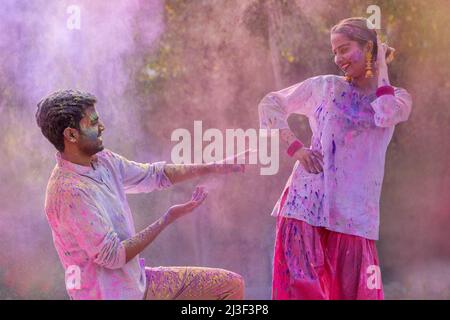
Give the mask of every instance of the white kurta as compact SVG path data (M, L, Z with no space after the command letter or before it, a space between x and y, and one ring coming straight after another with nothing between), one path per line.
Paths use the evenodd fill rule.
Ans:
M165 162L149 164L130 161L108 149L96 154L96 161L94 167L78 165L65 160L57 152L57 163L49 180L46 196L45 212L51 228L55 247L66 273L66 287L71 299L142 299L146 286L145 268L138 255L126 263L126 253L122 241L128 239L136 234L133 217L125 194L132 193L147 193L154 190L166 188L172 185L164 172Z
M279 213L280 197L271 215L280 215L305 221L314 226L321 226L333 231L355 235L370 239L377 240L379 236L379 204L384 171L386 150L394 131L394 126L398 123L407 120L411 112L412 100L410 94L404 89L395 87L395 96L385 95L378 98L374 95L366 96L359 94L353 86L337 75L323 75L310 78L280 91L270 93L263 98L259 105L260 128L288 128L287 119L290 114L295 113L307 116L312 131L311 148L322 153L324 157L323 173L318 174L308 173L297 160L286 186L289 190L285 205Z

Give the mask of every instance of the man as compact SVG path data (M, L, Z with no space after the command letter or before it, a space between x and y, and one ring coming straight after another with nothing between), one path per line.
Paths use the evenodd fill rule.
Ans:
M188 267L171 267L148 268L138 256L165 228L179 218L191 212L205 200L207 193L202 187L197 187L190 201L170 207L162 217L137 234L126 196L130 193L147 193L157 189L163 189L179 182L203 175L216 173L244 172L244 166L224 163L212 164L178 165L161 162L150 164L133 162L103 147L102 134L105 128L95 108L96 98L91 94L73 90L56 91L39 102L36 117L37 123L43 134L57 149L57 163L48 182L45 206L45 212L51 228L55 246L66 273L66 288L71 299L243 299L243 277L232 272L220 269Z

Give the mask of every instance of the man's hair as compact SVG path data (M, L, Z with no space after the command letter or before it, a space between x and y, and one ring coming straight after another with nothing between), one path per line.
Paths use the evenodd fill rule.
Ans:
M63 152L64 150L64 139L63 132L68 127L80 130L80 120L83 118L85 109L94 105L97 101L95 96L89 93L75 90L59 90L42 99L37 106L36 118L37 124L41 129L44 136L55 146L57 150Z

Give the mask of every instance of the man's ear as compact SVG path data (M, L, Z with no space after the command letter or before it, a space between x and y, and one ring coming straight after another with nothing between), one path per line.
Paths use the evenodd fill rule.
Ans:
M63 134L66 140L67 140L74 143L75 142L77 141L79 137L79 133L78 130L71 128L67 127L69 128L64 129Z

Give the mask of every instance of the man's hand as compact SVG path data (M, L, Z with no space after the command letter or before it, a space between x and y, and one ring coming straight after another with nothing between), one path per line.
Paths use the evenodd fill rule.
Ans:
M175 206L170 207L166 214L167 219L169 223L171 223L187 214L191 212L196 208L201 205L206 198L208 193L204 189L204 187L196 187L196 188L192 196L191 200L183 204L173 205Z
M308 173L313 173L317 174L323 171L323 156L320 152L313 150L309 148L302 147L301 149L297 150L293 157L294 158L298 160Z
M143 230L126 240L122 241L123 246L125 247L126 257L126 262L128 262L141 252L169 225L177 219L191 212L203 202L207 196L207 192L205 192L203 187L197 187L190 201L183 204L172 206L161 218Z

